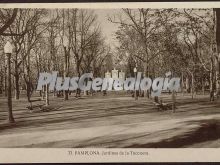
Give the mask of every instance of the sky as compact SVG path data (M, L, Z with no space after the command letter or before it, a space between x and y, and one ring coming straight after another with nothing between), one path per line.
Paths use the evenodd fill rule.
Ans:
M111 47L115 45L116 43L115 37L114 37L115 35L114 34L117 30L118 29L118 25L110 22L109 20L108 22L108 16L112 16L116 14L121 10L119 9L96 9L95 12L97 14L98 18L98 20L102 29L103 34L106 38L106 42L109 44L110 44Z

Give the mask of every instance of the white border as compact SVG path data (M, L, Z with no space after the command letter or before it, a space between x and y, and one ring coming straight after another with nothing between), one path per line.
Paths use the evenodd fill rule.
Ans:
M163 149L121 149L119 148L111 149L105 148L107 149L87 149L83 148L77 149L69 149L65 148L61 149L53 148L47 148L43 149L37 148L32 149L28 148L2 148L0 151L0 163L53 163L88 162L220 162L220 148L193 148L185 149L187 148ZM220 2L146 2L142 3L131 2L127 3L52 3L10 3L0 4L0 8L51 8L49 9L58 8L74 8L97 9L108 9L131 8L220 8ZM126 156L117 156L109 155L105 156L99 155L92 155L88 156L84 155L69 155L67 151L90 151L112 151L116 152L125 151L129 152L131 151L144 152L148 152L148 155Z
M19 148L15 149L0 149L0 163L43 163L69 163L73 162L77 163L100 162L130 162L128 163L135 162L220 162L220 158L219 153L220 153L220 149L211 148L185 149L123 149L119 148L115 149L94 149L96 148L90 149L86 148L74 149L69 149L65 148L61 149L38 149L40 148L30 149ZM148 152L148 155L129 155L125 156L119 155L75 155L74 152L77 151L99 151L101 154L104 150L106 152L110 151L115 152L128 152L132 151L137 152ZM73 151L73 155L69 155L69 151Z

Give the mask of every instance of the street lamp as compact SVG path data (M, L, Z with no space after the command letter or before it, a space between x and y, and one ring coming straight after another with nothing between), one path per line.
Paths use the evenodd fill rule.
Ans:
M137 68L136 67L134 68L135 80L137 79ZM134 92L135 90L134 96L135 94L135 100L139 99L137 97L137 92L134 86Z
M12 108L12 101L11 86L11 62L12 46L11 44L8 40L6 44L4 47L4 52L7 58L7 72L8 76L7 80L8 86L7 92L8 102L8 117L9 123L13 123L15 122L13 117Z
M137 68L135 66L134 71L135 75L137 72Z

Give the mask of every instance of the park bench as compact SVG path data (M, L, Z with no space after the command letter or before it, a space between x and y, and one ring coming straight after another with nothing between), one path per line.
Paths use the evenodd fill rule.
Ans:
M162 90L161 94L162 93L171 94L171 91L167 90Z
M36 100L31 100L29 101L30 105L26 107L30 110L32 110L37 108L42 109L42 106L43 108L44 104L38 104L34 105L31 103L36 102L43 101L40 99L34 99Z
M157 102L153 102L153 103L158 109L159 110L167 110L172 109L172 104L170 103L164 103L160 102L162 103Z

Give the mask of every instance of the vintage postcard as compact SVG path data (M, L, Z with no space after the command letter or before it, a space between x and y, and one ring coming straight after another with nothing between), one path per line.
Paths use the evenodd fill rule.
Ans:
M181 161L185 162L214 161L220 161L220 25L220 2L169 2L146 2L144 3L63 3L27 4L23 3L15 4L0 4L0 163L51 162L167 162Z

